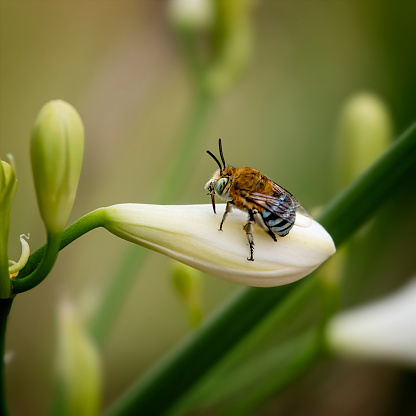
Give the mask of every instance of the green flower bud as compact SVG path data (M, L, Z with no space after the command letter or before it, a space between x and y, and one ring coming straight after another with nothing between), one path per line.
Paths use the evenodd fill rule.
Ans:
M45 104L37 117L32 134L31 149L32 168L40 213L48 232L59 233L65 227L72 209L81 170L84 147L84 129L82 121L76 110L69 104L59 99Z
M206 74L206 84L207 88L211 93L216 94L223 92L233 85L239 80L242 73L246 68L251 57L252 47L252 32L250 19L253 0L215 0L216 12L216 19L212 34L213 57L212 62Z
M235 84L251 58L252 42L252 34L250 18L253 0L171 0L168 4L168 11L172 26L176 29L178 37L182 44L187 60L198 86L204 93L214 96L223 92Z
M102 368L100 355L72 304L67 300L60 305L58 319L58 337L56 363L56 386L57 390L55 400L54 414L65 415L98 415L99 411L102 387Z
M376 96L369 93L359 93L350 98L345 105L341 113L338 136L336 164L338 187L343 188L356 178L380 156L385 151L392 141L393 133L392 122L388 110L382 101Z
M13 161L9 155L9 157L11 160L11 164L8 163L0 159L0 205L2 210L6 206L9 210L14 198L16 191L17 182L15 170Z
M201 272L191 267L177 261L176 260L173 264L172 278L175 289L178 294L183 301L187 309L190 322L193 327L197 327L201 323L202 317L201 294Z
M16 192L17 182L13 160L9 155L10 163L0 160L0 298L4 299L9 297L11 293L11 289L8 266L8 242L9 226L10 210Z

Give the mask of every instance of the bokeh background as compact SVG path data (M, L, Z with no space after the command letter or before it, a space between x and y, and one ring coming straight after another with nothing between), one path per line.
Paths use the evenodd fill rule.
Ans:
M16 259L20 255L19 234L30 233L30 245L33 251L45 243L44 229L38 212L31 173L29 146L31 128L41 106L50 99L62 98L76 107L85 123L86 137L84 164L71 222L97 207L126 202L154 203L154 196L182 133L193 104L193 86L190 73L167 14L167 1L96 1L1 0L0 5L0 155L14 154L18 174L18 189L11 216L9 258ZM195 146L187 178L178 185L181 190L169 203L210 203L203 186L217 167L205 151L216 151L218 137L223 139L226 160L233 165L255 167L290 190L311 209L324 205L338 192L334 184L334 152L342 107L352 95L367 91L381 98L389 110L396 135L415 121L416 96L415 1L329 0L269 0L254 2L250 18L253 44L247 67L237 82L216 99ZM6 370L12 414L44 415L49 409L52 394L57 305L68 297L86 309L100 291L129 245L104 231L94 230L63 250L51 275L34 290L16 297L9 322L7 348L14 355ZM115 322L114 330L104 349L104 401L106 405L191 330L184 306L173 289L170 260L152 252L147 258ZM347 361L335 357L319 364L304 379L265 404L258 414L304 414L371 415L408 414L415 407L400 394L415 383L414 376L390 364ZM386 189L386 197L394 192L396 197L384 211L395 225L386 222L379 229L372 259L356 254L357 261L351 268L355 281L369 280L373 283L365 295L353 293L345 302L350 304L385 293L407 279L415 269L415 178L410 178L399 190ZM206 316L239 286L205 275L203 282L203 306Z

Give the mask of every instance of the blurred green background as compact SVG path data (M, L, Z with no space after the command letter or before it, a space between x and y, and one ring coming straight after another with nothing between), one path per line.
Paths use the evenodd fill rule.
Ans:
M9 257L16 260L20 255L19 234L29 233L32 251L44 244L44 231L37 208L30 165L29 146L30 132L36 116L44 102L59 98L70 102L80 113L86 128L86 145L83 169L71 221L100 206L126 202L154 203L153 198L178 141L193 103L190 76L167 16L165 1L37 1L0 1L0 154L13 153L18 171L18 190L12 210ZM310 209L324 205L336 194L333 175L335 142L341 108L352 94L367 91L378 95L389 108L397 135L415 120L416 96L415 1L330 0L292 1L256 1L252 10L253 48L249 65L238 83L216 100L195 151L186 181L178 185L182 192L169 203L210 203L203 186L217 167L205 151L217 152L217 138L222 137L226 161L232 165L255 167L294 193ZM9 321L7 347L15 355L6 372L12 414L43 415L49 408L52 388L57 306L64 297L74 299L88 309L128 244L101 230L95 230L63 250L51 275L36 290L17 296ZM116 321L114 330L104 350L105 398L106 405L190 330L185 310L173 289L170 277L171 260L153 253L148 257ZM282 395L266 404L259 414L307 414L384 415L396 398L383 393L400 384L401 377L395 368L372 364L360 364L329 360ZM414 242L415 178L410 178L389 208L396 226L383 225L373 255L385 254L382 265L360 258L352 269L357 278L384 274L383 285L372 287L374 295L396 286L415 271ZM206 315L239 286L206 276L203 282L203 304Z

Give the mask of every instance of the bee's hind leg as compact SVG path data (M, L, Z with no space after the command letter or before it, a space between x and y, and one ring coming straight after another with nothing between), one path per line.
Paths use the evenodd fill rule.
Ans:
M253 262L254 260L254 247L253 230L253 226L254 218L253 213L250 209L249 212L249 218L247 223L243 228L246 233L246 234L250 249L250 257L246 259Z
M255 222L265 231L267 232L272 239L276 242L277 242L277 239L275 235L265 222L262 216L258 210L257 209L253 209L252 211Z

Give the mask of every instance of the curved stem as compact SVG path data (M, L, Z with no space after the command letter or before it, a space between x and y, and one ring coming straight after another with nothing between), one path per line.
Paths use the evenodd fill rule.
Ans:
M12 279L12 290L14 294L20 293L29 290L33 288L43 281L52 269L57 257L58 253L60 249L60 245L62 237L62 233L57 234L53 233L49 233L47 237L47 242L45 251L41 261L38 266L30 275L23 278L17 279Z
M55 263L58 252L73 241L92 229L102 226L105 221L104 209L100 208L87 214L78 220L58 235L48 235L48 243L40 248L30 256L26 266L22 269L17 277L12 280L13 292L16 294L29 290L41 283L50 271Z

